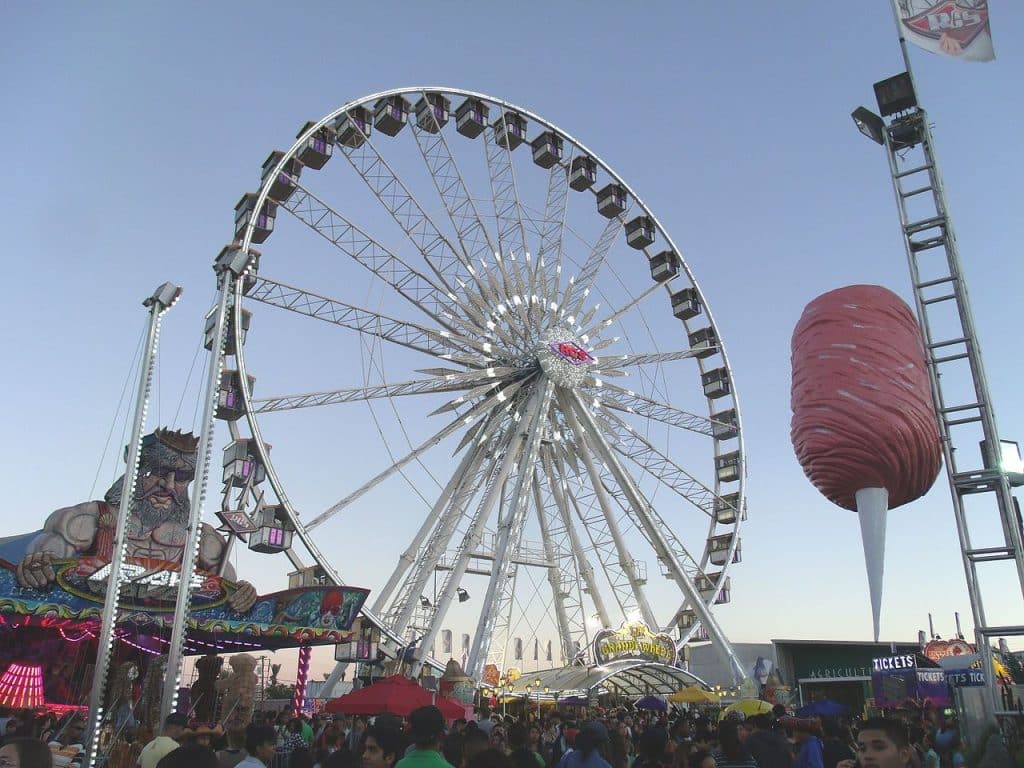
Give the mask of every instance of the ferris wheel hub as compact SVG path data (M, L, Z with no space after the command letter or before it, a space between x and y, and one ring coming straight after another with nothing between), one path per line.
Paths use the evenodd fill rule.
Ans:
M538 363L546 375L558 386L566 388L575 388L581 386L588 377L590 368L596 363L596 359L568 329L556 328L545 333L535 349Z

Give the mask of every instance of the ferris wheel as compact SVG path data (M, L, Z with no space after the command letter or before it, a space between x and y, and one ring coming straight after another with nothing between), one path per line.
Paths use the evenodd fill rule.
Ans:
M419 87L386 91L352 101L300 129L294 145L265 159L259 191L244 195L236 207L235 242L223 251L252 258L248 271L223 289L230 307L216 415L230 427L221 518L225 528L259 552L284 552L301 568L304 549L329 581L363 583L357 562L391 557L387 582L372 591L366 617L421 665L429 660L443 627L458 613L471 639L463 655L467 673L478 678L486 663L505 668L514 637L536 638L546 621L564 664L582 660L597 629L636 620L671 634L680 649L690 639L709 639L729 648L709 608L730 598L729 567L740 559L740 525L745 516L743 443L732 371L709 308L680 250L634 190L591 150L550 122L504 100L455 88ZM313 486L332 499L317 506Z

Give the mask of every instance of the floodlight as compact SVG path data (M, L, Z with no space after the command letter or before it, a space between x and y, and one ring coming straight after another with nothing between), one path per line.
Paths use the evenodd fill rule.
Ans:
M874 89L880 114L883 117L915 107L917 102L913 86L909 73L905 72L874 84Z
M143 306L149 307L155 304L159 306L159 311L165 311L174 305L182 293L182 289L170 282L165 282L156 289L152 295L143 301Z
M861 105L850 114L853 120L858 129L863 135L881 145L884 144L883 132L884 126L882 119L877 115Z
M462 603L468 601L470 597L469 593L464 589L460 587L456 589L457 591L458 602Z

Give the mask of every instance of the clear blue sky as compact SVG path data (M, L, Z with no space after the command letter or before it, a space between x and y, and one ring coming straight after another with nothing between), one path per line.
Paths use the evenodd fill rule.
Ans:
M6 533L36 529L52 509L87 498L145 315L137 303L164 279L184 285L185 297L166 319L152 418L169 423L185 391L180 423L191 423L198 369L187 391L185 381L213 292L211 260L231 235L235 201L258 184L260 165L270 149L287 147L299 125L359 96L399 85L440 84L487 92L540 113L592 147L638 191L682 248L710 302L731 358L746 419L750 514L743 541L744 560L733 572L733 602L717 614L731 638L749 642L777 637L868 638L870 612L856 517L827 503L805 480L789 442L789 339L803 306L817 294L851 282L883 283L909 300L909 281L883 152L856 132L848 115L859 104L873 105L872 83L902 69L888 0L760 3L723 0L717 3L339 3L7 4L0 33L0 144L6 152L1 212L7 292L0 313L6 331L2 460L9 494ZM1024 278L1019 238L1024 112L1024 5L992 0L996 62L970 65L912 50L921 99L933 123L1003 437L1022 440L1019 290ZM954 610L971 623L946 481L942 476L929 496L890 515L882 638L910 639L933 612L941 635L951 634ZM385 535L379 527L351 517L328 546L338 565L361 560ZM283 434L280 450L316 434L318 420L310 417ZM995 615L1021 618L1020 594L1009 585ZM287 568L282 562L272 576L256 576L260 589L272 589ZM323 499L339 498L337 478L324 476ZM103 493L115 471L108 461L92 496Z

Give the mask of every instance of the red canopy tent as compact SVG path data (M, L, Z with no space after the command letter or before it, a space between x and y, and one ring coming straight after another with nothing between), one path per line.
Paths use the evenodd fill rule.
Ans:
M445 719L450 720L465 716L465 708L460 704L426 690L413 681L397 674L380 680L372 685L331 700L326 703L324 711L332 713L372 715L388 713L406 717L414 710L420 707L433 704L438 707Z

